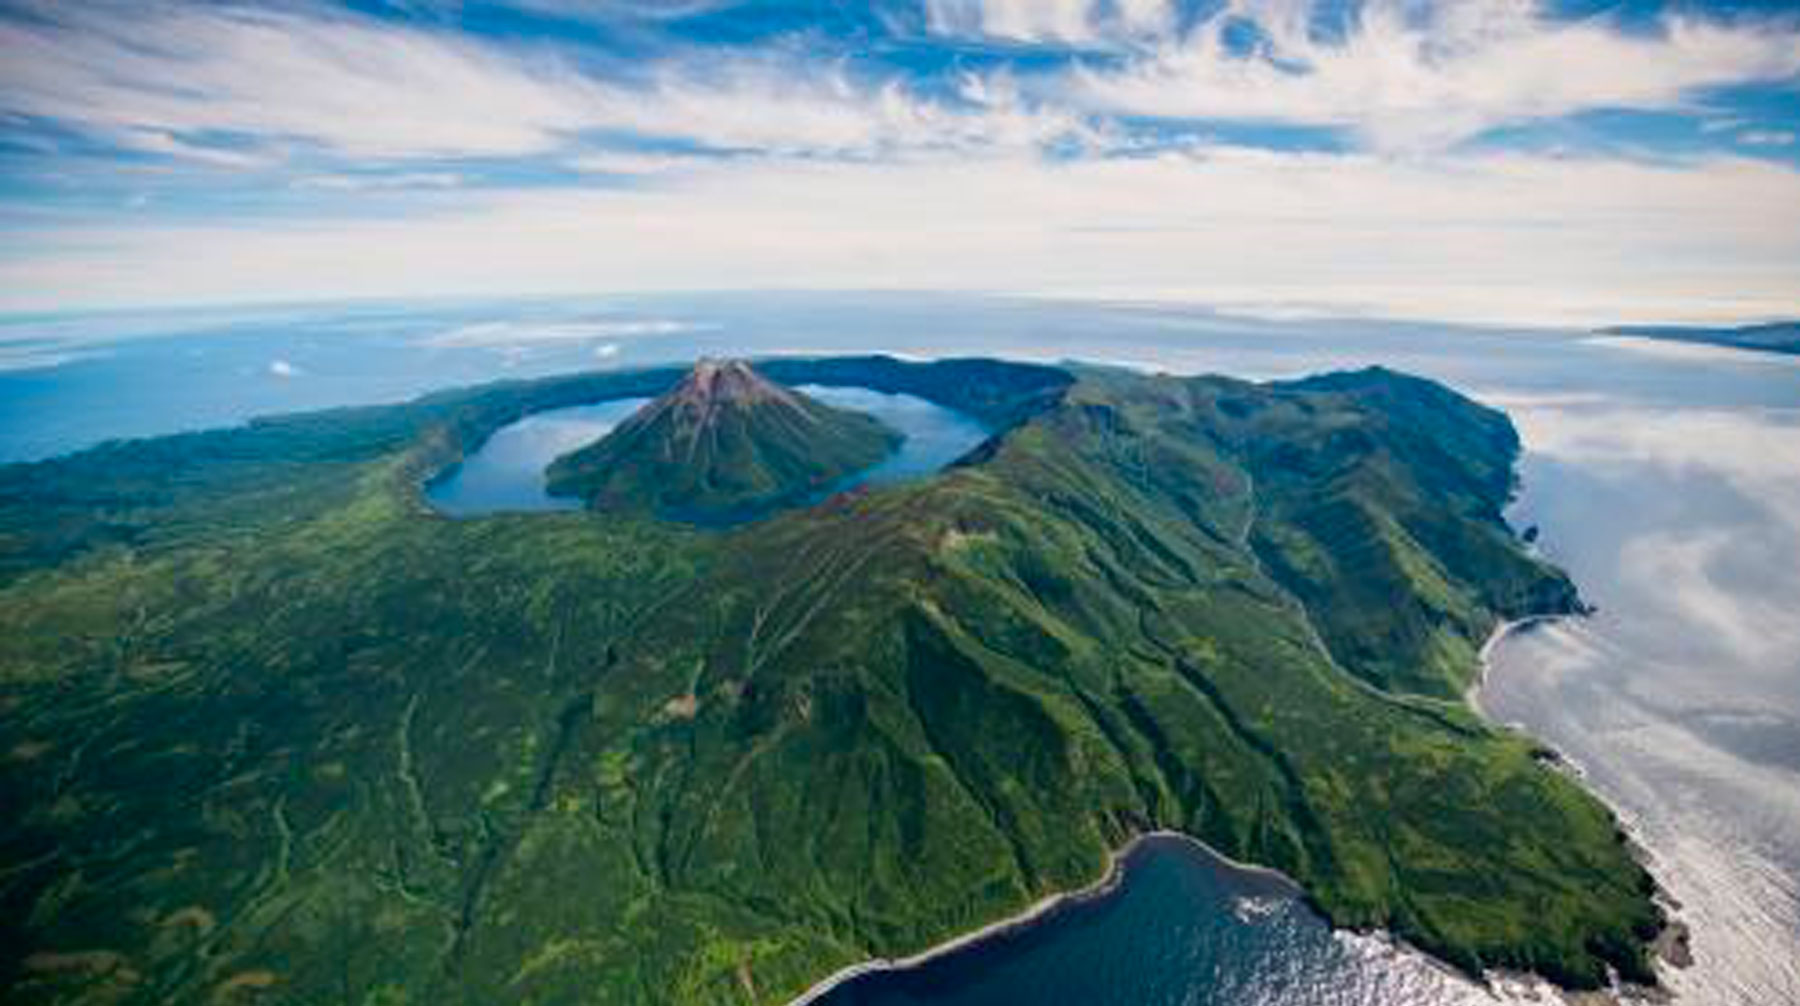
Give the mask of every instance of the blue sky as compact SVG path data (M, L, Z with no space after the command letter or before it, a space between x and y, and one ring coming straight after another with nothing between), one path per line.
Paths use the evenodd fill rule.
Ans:
M1240 310L1548 323L1755 318L1800 312L1800 15L1792 4L1368 0L883 0L547 0L236 4L11 2L0 4L0 311L355 297L724 289L966 289L1042 295L1191 301Z

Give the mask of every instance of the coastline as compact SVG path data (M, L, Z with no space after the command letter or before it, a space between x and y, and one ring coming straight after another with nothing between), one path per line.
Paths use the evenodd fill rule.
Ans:
M1572 612L1529 615L1516 619L1500 621L1491 631L1477 652L1477 674L1465 690L1463 698L1466 704L1485 720L1495 722L1480 705L1479 694L1487 682L1493 653L1502 642L1516 632L1526 631L1539 625L1554 623L1568 618L1583 617L1584 612Z
M1064 908L1104 897L1115 891L1123 879L1128 858L1147 841L1174 841L1185 845L1235 871L1272 879L1295 896L1305 898L1304 888L1280 871L1239 861L1182 832L1160 829L1139 833L1109 853L1102 877L1084 887L1045 896L1021 911L901 958L875 958L850 964L814 983L785 1006L811 1006L843 985L866 975L915 969L988 940L1042 923ZM1525 991L1528 1002L1547 992L1574 1006L1623 1006L1630 1003L1667 1002L1668 990L1615 985L1611 988L1584 992L1560 989L1536 976L1495 969L1486 983L1492 992L1512 985ZM1478 651L1477 675L1464 694L1465 702L1490 724L1495 720L1479 705L1479 692L1487 681L1495 651L1504 640L1536 626L1581 615L1577 613L1553 613L1502 621L1496 625ZM1652 943L1657 962L1682 969L1688 962L1687 925L1674 915L1675 906L1665 897L1659 897L1669 912L1663 930ZM1650 857L1628 820L1611 808L1640 862ZM1579 775L1579 769L1558 754L1558 767ZM1378 938L1395 939L1387 930L1376 930ZM1430 964L1442 966L1436 959L1424 954Z
M1631 818L1588 782L1581 766L1547 741L1530 734L1522 724L1500 723L1480 705L1480 692L1487 683L1495 650L1512 635L1545 624L1588 615L1588 611L1525 616L1517 620L1502 620L1491 632L1478 651L1477 675L1463 696L1467 704L1487 723L1523 734L1552 753L1551 768L1568 774L1586 791L1605 804L1623 834L1632 858L1648 871L1655 856ZM1649 944L1653 963L1684 970L1693 963L1689 925L1677 915L1680 905L1658 882L1655 897L1665 913L1662 928ZM1674 995L1665 982L1659 987L1646 987L1615 982L1609 989L1580 992L1561 990L1563 1001L1574 1006L1624 1006L1636 1002L1672 1002ZM1525 977L1511 972L1497 972L1497 976L1516 978Z
M955 936L910 955L898 958L874 958L845 966L813 984L784 1006L812 1006L837 988L866 975L911 970L983 942L1043 923L1064 908L1109 896L1122 882L1128 858L1147 841L1177 841L1233 870L1274 880L1296 897L1306 898L1303 886L1278 870L1237 860L1185 833L1164 829L1140 832L1109 853L1102 877L1082 887L1045 896L1019 912ZM1559 988L1537 976L1494 969L1486 983L1492 993L1516 983L1533 1003L1546 991L1572 1006L1627 1006L1632 1003L1667 1001L1668 990L1616 985L1607 989L1579 992ZM1531 615L1498 623L1478 650L1477 674L1463 695L1466 703L1485 721L1496 722L1479 704L1479 692L1487 681L1494 652L1505 639L1536 626L1582 616L1583 612ZM1687 926L1670 911L1663 930L1652 944L1656 961L1679 968L1687 965ZM1629 822L1608 804L1641 863L1650 856ZM1579 776L1579 769L1556 752L1558 767ZM1390 932L1378 929L1372 932L1380 939L1397 940ZM1436 967L1448 967L1426 953L1425 960ZM1674 908L1664 897L1665 908Z
M1064 908L1109 896L1121 884L1129 857L1148 841L1180 842L1235 871L1275 881L1298 898L1305 894L1297 882L1279 871L1259 865L1241 862L1186 834L1161 828L1136 834L1119 847L1108 852L1106 868L1099 879L1081 888L1047 895L1021 911L902 958L875 958L848 965L815 983L785 1006L809 1006L841 986L867 974L912 970L982 942L1036 925Z

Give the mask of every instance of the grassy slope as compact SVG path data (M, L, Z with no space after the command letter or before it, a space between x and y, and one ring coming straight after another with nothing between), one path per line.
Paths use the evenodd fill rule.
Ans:
M970 365L935 372L940 397L1025 421L966 464L928 483L845 498L719 536L638 520L569 514L449 522L420 509L416 481L524 406L597 389L567 382L489 390L318 421L295 443L239 443L241 460L174 465L182 479L151 480L143 458L195 453L157 440L0 477L11 581L0 595L0 796L22 811L0 825L0 973L18 1002L625 1002L779 1002L844 962L917 949L1098 875L1107 848L1148 825L1184 828L1229 853L1290 871L1337 922L1391 926L1463 967L1508 963L1583 984L1607 961L1636 972L1655 912L1604 808L1453 701L1496 614L1572 605L1567 581L1516 552L1497 519L1514 449L1505 421L1424 383L1377 371L1279 387L1090 374L1045 412L1053 374ZM868 362L862 378L921 384L920 367Z

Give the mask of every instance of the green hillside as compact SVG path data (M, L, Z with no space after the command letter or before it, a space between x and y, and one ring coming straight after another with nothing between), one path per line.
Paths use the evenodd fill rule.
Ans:
M847 475L869 467L893 451L902 437L869 415L834 408L767 380L745 362L703 360L678 384L596 442L555 460L549 471L548 487L553 494L581 497L597 510L644 511L706 522L751 516L824 490Z
M1576 607L1569 581L1519 550L1499 518L1518 445L1506 419L1430 383L1378 370L1266 385L969 361L920 364L864 358L769 363L772 379L907 391L980 416L1002 432L940 476L710 532L633 513L561 513L446 520L422 505L419 484L519 414L672 388L680 370L491 385L399 406L289 417L236 430L111 445L0 474L0 983L8 1003L782 1003L843 964L916 950L1098 877L1108 849L1146 828L1178 828L1233 856L1286 870L1338 924L1389 927L1461 968L1515 967L1590 986L1610 967L1649 980L1644 943L1660 923L1649 885L1606 810L1517 736L1487 726L1458 700L1496 618Z

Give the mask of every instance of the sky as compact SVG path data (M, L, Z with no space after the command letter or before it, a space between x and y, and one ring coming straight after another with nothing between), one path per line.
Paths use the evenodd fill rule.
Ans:
M1722 322L1800 316L1800 4L1367 0L366 0L255 4L0 0L0 311L11 313L336 299L718 290L959 290L1051 297L1186 302L1272 316L1346 315L1506 324L1580 325L1658 321Z

